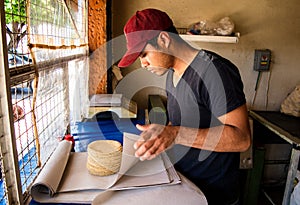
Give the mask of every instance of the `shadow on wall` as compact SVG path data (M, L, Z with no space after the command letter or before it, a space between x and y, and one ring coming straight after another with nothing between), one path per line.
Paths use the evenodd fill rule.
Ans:
M166 74L162 76L158 76L144 69L140 68L135 70L134 70L129 73L126 75L124 77L118 84L115 89L115 93L123 94L126 98L130 99L136 102L138 106L138 109L146 109L148 106L148 96L151 95L160 95L163 99L166 98L165 86L166 80Z

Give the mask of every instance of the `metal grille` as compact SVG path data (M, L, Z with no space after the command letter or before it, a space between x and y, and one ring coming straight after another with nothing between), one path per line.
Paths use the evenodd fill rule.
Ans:
M36 174L37 166L37 158L35 152L35 146L34 129L32 121L32 93L31 80L29 79L18 85L11 88L12 100L13 109L14 127L18 157L19 165L21 180L22 191L25 192L27 187L31 184Z
M1 192L0 197L1 195L0 200L0 204L5 204L6 202L7 193L7 189L4 187L6 187L4 175L5 175L5 173L2 164L3 166L3 160L2 151L0 150L0 177L2 182L0 188L0 194Z
M70 109L75 110L75 108L70 108L70 81L80 77L76 73L76 68L81 75L86 74L84 70L88 53L87 38L87 5L85 0L4 0L4 7L5 15L8 69L10 78L10 91L14 132L14 143L17 154L17 164L19 168L20 183L19 187L23 196L24 201L28 198L29 188L32 183L60 140L64 135L70 122ZM7 204L7 191L5 181L5 173L1 171L0 204ZM0 160L1 168L4 161L1 150ZM82 85L87 85L87 78L82 79L86 82L76 82ZM72 95L82 98L81 94L74 94ZM75 64L73 60L77 60Z
M64 63L60 65L57 65L39 72L39 84L37 98L35 108L36 106L36 123L39 139L39 145L41 150L40 155L40 162L44 163L48 158L57 144L58 140L65 134L69 119L67 114L66 105L67 100L68 102L67 86L63 79L66 74L65 71L66 67Z
M35 0L31 0L30 5L30 26L29 45L34 54L36 62L46 61L69 56L81 54L86 52L86 44L87 40L86 23L84 16L86 17L85 2L81 0L76 1L66 0L51 0L47 1Z

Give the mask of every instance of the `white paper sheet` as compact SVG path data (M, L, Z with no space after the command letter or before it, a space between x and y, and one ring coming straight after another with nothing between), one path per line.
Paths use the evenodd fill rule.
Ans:
M91 203L93 198L97 196L99 193L108 192L107 190L118 190L133 189L166 185L171 185L180 183L180 179L177 174L173 166L168 166L171 164L165 154L154 159L154 160L141 162L134 155L133 143L137 140L138 136L133 134L125 133L124 134L122 158L120 170L117 174L102 177L91 175L86 168L87 156L87 152L77 153L70 153L71 145L68 141L62 141L50 158L34 183L31 189L31 194L33 199L39 202L43 202L47 203L54 202L77 203Z
M142 205L184 205L182 204L191 205L208 205L207 201L205 197L198 187L197 187L182 175L180 175L181 180L182 180L180 184L169 186L159 186L149 187L142 189L137 189L117 191L106 191L99 194L93 199L92 205Z

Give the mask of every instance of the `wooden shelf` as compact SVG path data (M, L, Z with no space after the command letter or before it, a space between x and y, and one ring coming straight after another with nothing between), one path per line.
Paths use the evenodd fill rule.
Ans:
M203 42L220 43L238 43L240 37L240 33L235 33L235 36L218 36L200 35L194 35L180 34L181 37L185 40L191 42Z

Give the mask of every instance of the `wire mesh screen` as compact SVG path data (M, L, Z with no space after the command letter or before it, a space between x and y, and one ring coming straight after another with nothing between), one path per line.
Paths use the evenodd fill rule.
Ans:
M2 164L3 166L3 159L2 152L0 149L0 176L1 180L0 189L0 204L6 204L7 190L5 187L6 187L4 175L4 170Z
M27 187L31 184L36 174L38 168L37 165L37 158L35 152L35 146L34 127L32 121L32 102L33 98L32 93L32 82L30 78L22 83L11 88L14 119L14 128L16 139L16 144L18 156L19 165L21 180L21 184L23 192L25 192Z
M65 63L51 67L39 72L39 83L35 108L36 110L36 123L39 140L39 145L41 150L40 155L40 162L43 163L46 161L56 146L61 137L65 134L69 120L68 113L66 108L68 104L68 88L66 82L64 78L66 75L66 64Z
M67 56L75 55L84 53L85 51L87 39L86 24L86 6L84 1L80 0L76 1L66 0L50 0L46 1L36 0L30 0L30 7L30 46L35 56L37 62L51 60L51 59L60 58Z
M47 147L47 150L53 150L57 142L57 139L63 136L70 121L69 92L70 85L68 68L70 61L87 55L88 48L87 43L87 11L86 2L83 0L49 0L45 1L39 0L31 0L29 7L29 37L28 44L34 61L38 66L38 84L35 103L36 115L35 117L41 152L39 156L42 164L47 159L50 153L42 152L42 147ZM76 63L75 69L81 69Z
M7 39L8 61L10 67L16 67L22 65L31 64L29 51L27 47L27 29L28 25L26 11L26 0L5 0L5 9L6 29Z
M87 96L87 55L88 51L87 40L87 7L86 0L4 0L6 31L6 37L11 88L11 100L13 111L15 142L18 155L19 174L21 179L21 188L25 200L28 196L29 188L43 166L65 133L70 122L70 110L77 111L72 114L71 118L79 118L84 111L82 107ZM1 176L0 204L6 204L5 177ZM75 103L70 103L73 98L78 98ZM3 160L1 151L1 166Z

